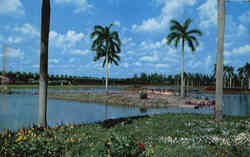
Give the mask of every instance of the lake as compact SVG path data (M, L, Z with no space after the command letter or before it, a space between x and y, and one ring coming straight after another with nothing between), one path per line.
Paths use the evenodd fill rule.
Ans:
M124 117L132 116L149 114L170 113L188 113L211 114L215 113L213 108L204 108L196 110L191 108L182 108L182 109L173 107L165 109L149 109L145 112L141 112L140 108L134 107L107 106L100 104L93 104L76 102L68 101L48 99L48 111L47 113L48 125L51 126L62 123L86 123L93 122L102 121L106 119ZM20 94L6 95L0 94L0 130L7 128L14 130L23 127L28 127L37 122L38 98L37 96L33 96L29 94ZM224 98L225 104L224 108L224 112L226 115L245 116L250 116L250 96L244 95L225 95ZM214 97L211 95L204 95L210 97Z

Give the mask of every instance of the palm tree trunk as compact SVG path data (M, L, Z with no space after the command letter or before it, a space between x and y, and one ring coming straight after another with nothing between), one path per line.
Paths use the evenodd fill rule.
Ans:
M181 76L181 97L184 97L184 39L182 39L182 61Z
M248 89L250 89L250 76L248 79Z
M218 3L218 9L219 7L218 16L218 50L217 55L216 80L216 117L216 121L221 121L223 118L223 73L224 75L223 69L224 57L223 53L224 49L224 42L225 16L225 0L219 0Z
M232 78L230 76L230 88L232 88Z
M241 89L243 89L243 79L241 79Z
M50 16L50 0L43 0L42 9L42 14L41 29L41 33L40 58L40 76L39 93L39 97L38 116L38 125L42 127L47 127L47 119L46 115L47 111L47 96L48 76L48 48L49 36Z
M106 51L106 94L108 94L108 53Z

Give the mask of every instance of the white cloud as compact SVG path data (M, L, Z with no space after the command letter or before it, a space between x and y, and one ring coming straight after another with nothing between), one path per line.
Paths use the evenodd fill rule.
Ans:
M159 31L167 28L167 26L169 22L172 18L176 18L176 16L181 16L180 11L182 11L184 10L184 6L188 5L191 6L195 4L196 2L196 0L166 0L153 0L153 2L155 2L162 5L162 4L164 5L162 9L161 8L161 13L158 17L154 17L141 21L143 22L139 25L135 25L137 24L132 25L132 30L137 31L144 31L148 32Z
M24 39L20 37L14 37L10 36L10 38L9 36L7 40L9 44L16 44L21 43Z
M226 50L225 49L224 54L226 57L230 57L234 55L243 55L250 54L250 45L245 45L238 48L235 48L231 51Z
M245 45L243 46L242 46L238 48L234 48L232 51L233 54L241 54L239 55L246 54L250 54L250 45Z
M238 29L239 33L238 31L238 36L240 36L248 33L246 32L248 31L246 27L242 24L240 24L238 25Z
M201 5L198 9L200 18L201 19L200 26L203 27L207 28L208 27L212 25L216 25L217 23L217 0L207 0L206 2Z
M72 48L76 43L80 41L84 38L84 34L82 33L78 33L72 30L70 30L65 34L61 34L54 31L51 31L50 34L50 39L52 42L51 46L52 45L54 44L57 48Z
M210 66L212 62L212 57L210 56L208 56L205 61L206 66Z
M89 4L88 0L55 0L55 3L62 4L72 4L76 6L77 7L74 11L74 13L78 13L86 11L91 8L92 8L94 7L90 4Z
M167 64L156 64L155 67L158 68L166 68L170 66Z
M144 56L139 59L140 61L149 62L155 62L159 60L160 59L157 53L159 52L154 52L152 56Z
M16 27L15 26L14 31L22 33L24 35L30 36L33 37L38 37L40 36L40 32L36 29L36 27L30 24L27 23L25 24L20 27Z
M171 58L167 57L162 60L167 61L176 63L180 62L176 59L174 58Z
M14 15L21 16L19 15L24 15L24 8L20 0L0 0L0 14L5 14Z
M24 54L20 49L12 48L8 47L7 49L6 47L6 55L7 57L11 57L16 58L25 56L24 55ZM2 53L1 56L3 56Z
M57 59L48 59L48 62L53 63L59 63L59 60Z
M120 21L114 21L113 25L114 24L116 26L120 27Z
M90 50L86 50L74 49L76 50L72 50L71 53L74 54L84 55L90 53Z

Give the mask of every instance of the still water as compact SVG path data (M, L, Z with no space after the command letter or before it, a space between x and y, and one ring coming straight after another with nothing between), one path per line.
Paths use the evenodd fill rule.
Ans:
M190 113L211 114L215 113L213 108L204 108L197 110L190 108L185 108L181 109L179 108L155 109L149 109L145 112L141 112L140 108L132 107L127 107L107 106L99 104L93 104L50 99L48 101L48 110L47 115L48 121L48 125L51 126L62 123L86 123L100 121L111 118L115 118L132 116L149 114L166 113ZM0 95L0 130L3 130L5 128L9 128L13 130L23 127L28 127L37 122L38 98L37 96L33 96L29 94L19 95L21 94L5 95ZM226 115L245 116L250 116L250 96L244 95L228 95L224 97L225 106L224 107L224 111ZM211 97L211 95L205 95Z

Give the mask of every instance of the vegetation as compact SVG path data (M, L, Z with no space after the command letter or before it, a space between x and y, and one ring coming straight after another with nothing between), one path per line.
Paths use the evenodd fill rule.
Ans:
M182 44L182 58L181 82L181 96L184 97L184 85L185 87L184 80L184 50L185 42L187 42L189 47L190 47L193 52L195 51L195 47L193 42L195 42L195 46L199 46L199 43L197 39L194 35L198 35L201 36L202 34L202 32L201 31L197 29L193 29L188 31L188 29L192 21L190 18L188 19L187 19L183 25L183 27L178 21L174 20L171 20L170 22L171 24L170 29L171 33L167 36L167 44L170 45L174 40L175 42L175 48L177 48L180 41Z
M121 43L118 32L114 31L115 32L111 32L110 30L113 25L112 23L109 27L105 26L106 27L99 26L101 25L96 25L94 28L94 32L91 33L91 39L94 39L91 49L94 51L96 51L96 55L94 59L94 61L98 61L99 59L103 57L105 58L103 62L103 67L104 67L106 63L106 93L108 89L108 69L109 63L117 65L120 60L120 56L118 55L121 51L120 46L121 48Z
M95 156L102 157L107 156L114 157L118 156L145 157L174 156L191 156L196 157L204 156L227 157L249 157L250 153L249 144L250 146L250 119L235 117L225 117L223 122L218 125L214 120L213 116L188 114L167 114L163 115L154 115L141 118L137 117L125 118L114 120L107 120L103 122L94 124L83 124L57 125L52 128L39 128L35 126L28 129L20 129L16 132L6 130L0 133L0 157L20 157L24 156L29 157L48 156L52 157L63 156L69 157L88 156Z

